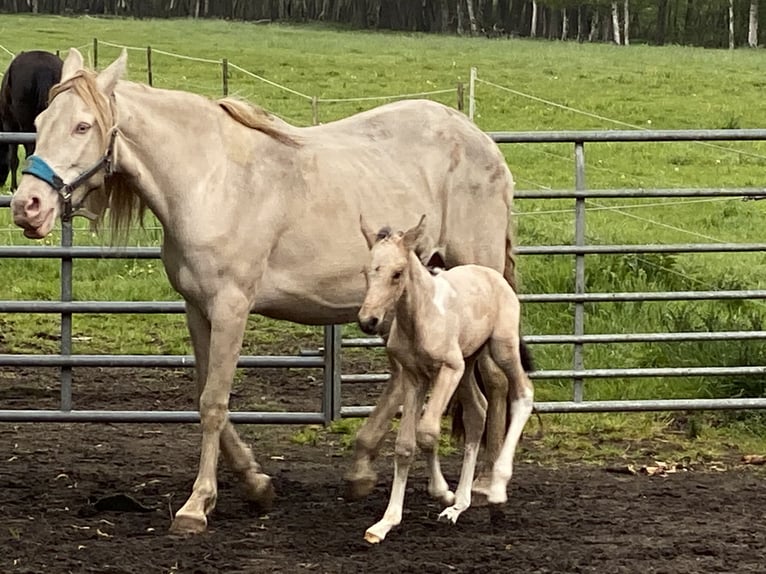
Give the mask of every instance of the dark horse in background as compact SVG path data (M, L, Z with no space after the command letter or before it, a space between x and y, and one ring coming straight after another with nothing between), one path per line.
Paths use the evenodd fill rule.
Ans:
M0 132L35 132L34 121L37 115L47 107L50 88L60 81L63 61L54 54L43 51L29 51L18 54L11 62L2 80L0 91ZM9 170L11 174L11 190L17 187L16 173L19 163L18 159L17 144L0 143L0 186L5 185ZM35 143L24 144L27 157L34 153Z

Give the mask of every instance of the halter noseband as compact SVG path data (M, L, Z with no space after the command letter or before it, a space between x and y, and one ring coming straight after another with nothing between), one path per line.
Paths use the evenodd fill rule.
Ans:
M63 221L68 221L80 210L86 198L94 189L88 190L75 206L72 202L73 192L91 177L103 168L107 176L113 174L112 163L113 148L117 130L113 129L111 133L109 145L100 159L90 167L82 172L69 183L65 184L63 180L47 162L40 156L32 155L27 158L27 162L21 174L28 174L37 178L51 186L57 193L62 203L63 208L61 217ZM79 214L89 216L84 211Z

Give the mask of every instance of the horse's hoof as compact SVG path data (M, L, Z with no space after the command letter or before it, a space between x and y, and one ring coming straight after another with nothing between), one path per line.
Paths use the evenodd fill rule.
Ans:
M462 510L458 509L454 506L450 506L442 511L437 518L437 521L446 521L453 525L457 522L458 518L462 512Z
M253 475L248 476L245 481L246 495L249 500L259 506L262 510L267 511L271 510L276 496L275 490L271 478L267 475L262 473L258 473Z
M170 528L171 534L182 535L186 535L199 534L205 531L207 526L207 520L204 515L190 514L181 514L180 512L176 514Z
M505 504L507 502L508 498L507 492L505 488L501 488L499 489L493 489L487 497L487 500L490 505L496 506Z
M471 506L476 507L484 507L489 505L488 495L484 491L471 490Z
M364 537L365 541L371 544L379 544L385 538L385 534L381 536L372 532L369 528L365 533Z
M355 479L347 479L346 492L346 498L350 500L357 500L368 496L374 489L377 482L377 478L376 474L371 476L367 476Z

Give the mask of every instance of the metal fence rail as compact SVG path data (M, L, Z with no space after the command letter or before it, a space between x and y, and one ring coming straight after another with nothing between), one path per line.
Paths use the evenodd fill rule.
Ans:
M569 143L574 145L575 173L573 189L517 192L516 199L566 199L574 201L574 244L566 245L521 246L516 251L521 255L551 255L575 257L574 293L523 293L521 300L528 303L571 303L573 307L573 332L553 335L531 335L524 339L532 345L572 345L573 352L572 369L542 370L533 374L534 379L571 379L573 383L572 401L535 403L538 412L589 412L700 409L766 408L766 399L720 399L600 401L583 400L585 379L648 377L719 376L764 376L766 366L721 367L717 366L648 368L586 369L584 362L584 347L591 344L741 340L766 340L766 331L731 331L662 333L584 334L585 304L624 301L676 301L766 299L766 289L604 293L586 292L585 265L587 256L658 253L729 253L766 251L766 243L718 243L585 245L586 198L704 197L765 197L766 188L620 189L587 190L585 179L585 143L613 142L766 141L766 130L730 130L634 131L608 131L548 132L489 132L498 144L537 143ZM48 313L61 315L60 354L52 355L0 354L0 366L59 367L61 374L61 402L59 410L0 410L0 421L137 422L198 422L198 413L190 411L100 411L72 410L71 389L73 367L193 367L194 357L183 355L72 355L71 315L82 313L184 313L182 301L72 301L72 267L74 259L159 259L159 247L94 247L72 246L72 224L63 223L61 246L0 246L0 258L40 258L61 260L61 297L59 301L0 301L0 313ZM322 412L232 412L231 417L234 422L319 424L339 417L366 416L372 407L341 407L341 383L348 384L388 380L385 373L341 374L341 348L382 346L379 338L342 339L340 326L325 327L323 348L302 351L300 356L242 356L238 366L252 368L318 368L324 372ZM0 133L0 143L34 141L34 134ZM8 207L11 198L0 196L0 207Z

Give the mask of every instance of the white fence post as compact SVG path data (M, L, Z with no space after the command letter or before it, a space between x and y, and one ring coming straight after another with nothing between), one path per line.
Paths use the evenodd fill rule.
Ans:
M477 70L474 66L470 68L469 89L469 104L468 117L474 122L475 110L475 86L477 75Z

